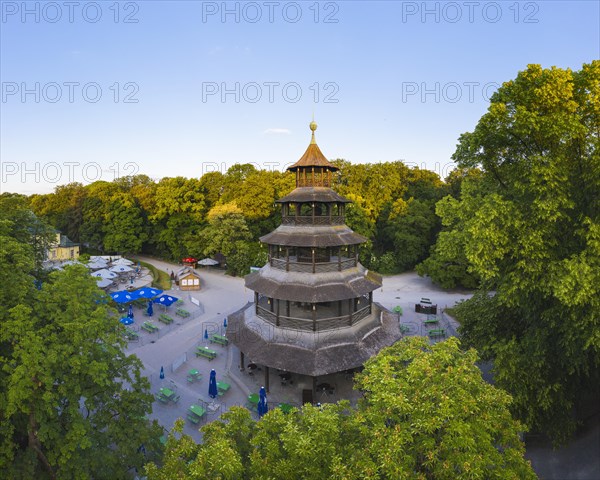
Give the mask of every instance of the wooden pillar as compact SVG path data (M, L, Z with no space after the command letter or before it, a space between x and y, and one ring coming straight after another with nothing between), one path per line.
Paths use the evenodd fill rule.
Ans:
M353 305L353 299L349 299L348 301L349 315L349 326L353 325L352 324Z
M244 358L244 354L240 349L240 369L241 371L245 370Z
M255 292L254 295L255 309L255 313L258 313L258 292Z
M338 271L340 271L342 270L341 265L341 255L342 249L341 247L337 247L338 249Z
M342 317L342 301L340 300L338 300L338 316Z
M280 324L280 299L277 299L276 317L276 326L279 326Z
M286 316L289 317L290 317L290 301L288 300L286 300Z
M265 381L264 381L266 392L269 393L270 386L269 385L269 367L265 366Z
M372 309L373 295L373 291L369 292L369 314L372 313Z
M286 271L289 271L289 247L286 246Z
M316 249L312 248L312 272L313 274L316 273L315 258L315 250Z
M316 306L313 302L312 304L312 321L313 325L312 328L313 332L316 331Z
M313 404L319 402L316 402L317 394L317 378L318 377L314 376L312 378L312 390Z

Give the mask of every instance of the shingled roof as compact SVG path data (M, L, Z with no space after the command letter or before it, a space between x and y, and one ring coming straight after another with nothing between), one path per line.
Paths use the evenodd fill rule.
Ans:
M340 170L336 166L330 163L321 151L316 142L314 133L317 128L317 124L313 121L310 125L310 129L312 130L312 140L302 157L294 164L286 170L294 172L301 167L319 167L326 168L331 171L335 171Z

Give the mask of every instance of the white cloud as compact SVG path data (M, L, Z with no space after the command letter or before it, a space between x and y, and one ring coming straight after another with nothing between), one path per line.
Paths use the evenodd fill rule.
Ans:
M291 133L292 132L288 129L280 128L269 128L264 131L263 134L277 134L277 135L281 134L285 134L287 135Z

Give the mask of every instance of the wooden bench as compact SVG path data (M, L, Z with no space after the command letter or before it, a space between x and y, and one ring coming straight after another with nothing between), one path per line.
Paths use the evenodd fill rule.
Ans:
M126 338L130 340L135 340L139 339L139 337L137 333L131 329L130 328L126 328L125 335Z
M208 349L204 347L198 347L196 350L196 356L201 356L209 359L210 360L216 358L217 354L215 351Z
M150 333L154 333L158 331L160 329L153 324L148 322L144 322L141 327L144 330Z
M217 334L213 334L210 338L210 343L214 343L218 344L222 346L227 346L229 342L229 340L225 337Z
M431 338L438 337L445 337L446 335L445 329L433 329L428 332L428 336Z
M173 322L173 318L168 315L164 314L160 314L158 318L159 321L167 325Z
M188 311L181 308L178 308L176 311L176 315L180 316L181 317L186 318L190 316L190 314Z

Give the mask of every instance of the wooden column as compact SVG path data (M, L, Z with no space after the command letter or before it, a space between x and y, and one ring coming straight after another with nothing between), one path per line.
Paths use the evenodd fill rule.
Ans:
M372 313L372 309L373 295L373 291L369 292L369 313Z
M348 301L349 315L349 326L353 325L352 324L353 305L353 299L349 299Z
M316 249L312 248L312 273L314 274L316 272L315 259L315 250Z
M240 371L244 371L245 369L244 358L244 354L241 350L240 353Z
M286 246L286 271L289 271L289 247Z
M312 379L313 403L314 404L319 402L316 402L317 394L316 390L317 382L317 377L313 375Z
M337 247L338 249L338 271L340 271L342 270L341 265L341 255L342 249L341 247Z
M290 317L290 301L288 300L286 300L286 316L289 317Z
M256 313L258 313L258 292L255 292L254 294L255 312Z
M315 331L316 331L316 306L313 302L312 304L312 320L313 326L312 330Z
M280 324L280 299L277 299L276 317L276 326L279 326Z
M269 385L269 367L265 366L265 380L264 382L266 391L268 394L270 386Z

